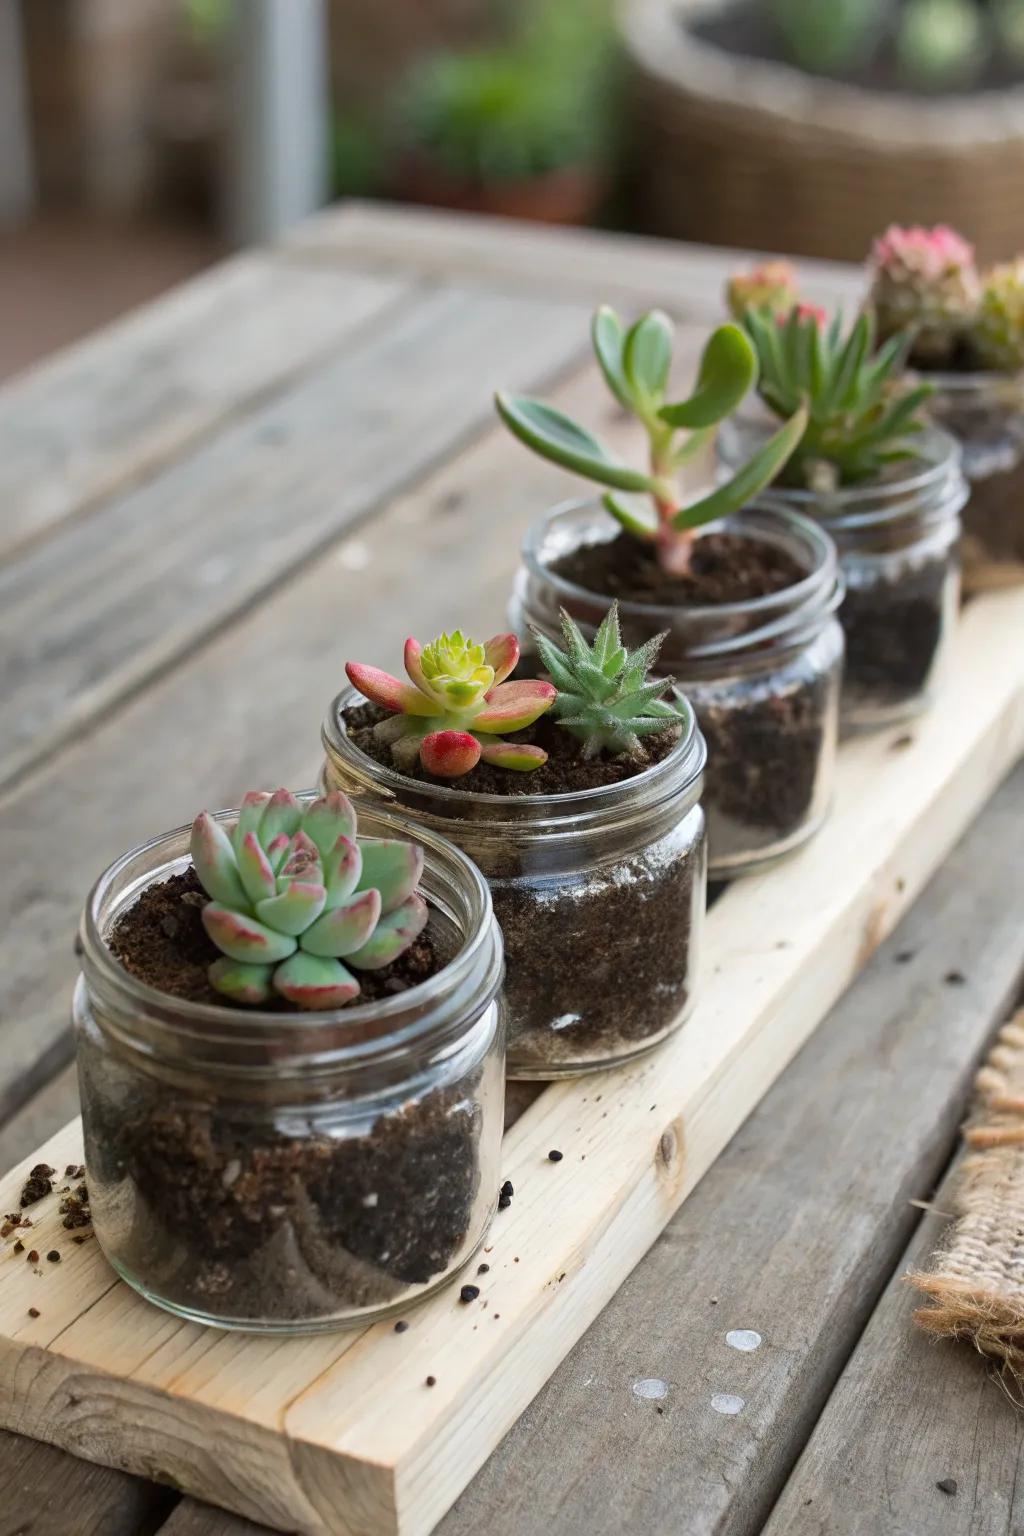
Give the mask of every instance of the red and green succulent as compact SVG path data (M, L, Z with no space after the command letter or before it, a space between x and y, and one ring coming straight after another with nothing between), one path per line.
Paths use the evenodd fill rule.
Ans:
M674 334L671 320L658 309L643 315L628 329L613 310L603 305L594 315L590 337L604 380L616 400L642 424L648 440L648 466L643 468L630 465L562 411L531 397L498 392L495 405L506 426L527 446L546 459L607 488L602 503L628 534L655 547L660 564L669 573L681 575L688 571L696 528L739 510L774 478L795 448L807 423L806 409L798 402L790 419L733 477L710 493L688 502L679 483L679 470L711 442L719 425L739 404L757 379L757 358L743 329L731 323L715 329L704 348L693 392L681 401L668 400Z
M375 667L351 662L345 667L350 682L366 699L388 713L375 727L375 736L388 747L396 767L408 772L418 761L425 771L440 778L461 778L481 762L524 773L544 764L548 755L540 747L503 740L503 734L526 730L554 703L555 688L541 680L506 681L518 663L520 647L514 634L500 634L480 645L456 630L422 646L412 637L405 642L404 661L408 682Z
M279 995L302 1009L333 1009L355 1000L361 989L354 971L375 971L394 962L420 934L427 921L427 905L417 889L425 858L419 845L400 840L358 839L356 811L344 793L335 791L304 806L285 789L246 794L234 826L202 811L192 826L191 855L196 874L210 899L201 914L205 931L222 954L208 969L211 986L235 1003L259 1006Z

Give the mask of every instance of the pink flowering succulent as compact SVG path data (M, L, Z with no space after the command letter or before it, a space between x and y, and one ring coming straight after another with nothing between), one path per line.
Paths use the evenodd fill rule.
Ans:
M914 333L913 358L936 366L952 358L959 338L970 325L981 293L973 246L947 225L932 228L891 226L874 242L869 267L871 282L868 304L874 309L879 341L907 331Z
M726 295L728 308L734 319L740 323L749 309L765 310L784 319L800 301L795 270L790 261L778 259L765 262L745 273L737 273L727 282Z
M285 789L246 794L234 826L226 825L204 811L193 822L190 851L195 871L210 900L200 913L205 930L222 955L209 969L210 985L236 1003L260 1006L278 994L302 1009L333 1009L355 1000L361 987L353 971L374 971L392 963L412 944L427 923L427 905L417 889L425 858L419 845L399 840L357 839L357 814L345 794L336 791L303 806Z
M386 744L398 769L409 770L418 761L428 773L441 778L459 778L470 772L480 761L519 772L535 770L548 758L541 747L502 740L502 733L522 731L535 722L553 703L556 691L551 684L538 680L506 681L519 660L519 644L514 634L498 634L481 646L456 630L423 647L411 637L405 642L404 665L409 679L406 683L377 668L358 663L346 664L349 681L366 699L389 713L375 728L376 738Z

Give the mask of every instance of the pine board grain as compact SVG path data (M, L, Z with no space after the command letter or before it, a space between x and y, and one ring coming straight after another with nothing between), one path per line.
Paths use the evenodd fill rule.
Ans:
M1024 657L998 641L1024 622L1024 593L998 593L975 602L964 616L943 707L918 723L908 746L895 731L847 744L840 757L837 812L816 840L772 874L734 885L709 913L704 993L690 1024L653 1057L606 1076L599 1099L593 1081L552 1085L519 1119L506 1137L503 1164L518 1193L493 1230L487 1320L442 1294L423 1305L402 1337L386 1326L322 1342L240 1341L167 1320L112 1281L94 1244L85 1244L43 1280L49 1293L43 1318L26 1318L32 1277L22 1269L0 1271L0 1421L97 1459L168 1478L205 1498L288 1529L374 1536L420 1536L429 1531L620 1284L854 975L861 969L1024 748ZM77 1129L73 1126L40 1154L56 1164L77 1157ZM545 1157L572 1129L573 1155L554 1166ZM18 1176L0 1188L1 1205Z

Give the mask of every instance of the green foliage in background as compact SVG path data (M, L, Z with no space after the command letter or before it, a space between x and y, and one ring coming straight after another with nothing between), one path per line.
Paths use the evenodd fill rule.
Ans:
M926 91L966 87L975 79L985 61L987 50L986 34L982 16L974 0L906 0L897 37L897 55L903 77L917 88Z
M434 55L415 66L404 85L399 106L400 130L405 143L427 154L453 176L484 182L527 179L568 166L592 165L604 156L614 115L609 94L613 88L614 35L610 0L527 0L516 10L516 31L505 43L487 48Z
M814 73L841 73L849 71L865 63L875 48L889 9L889 0L768 0L771 19L788 57L801 68Z

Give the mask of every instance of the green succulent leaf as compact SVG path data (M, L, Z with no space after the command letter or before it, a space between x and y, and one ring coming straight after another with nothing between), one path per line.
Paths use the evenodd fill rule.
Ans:
M635 399L623 365L623 354L625 342L625 330L619 316L609 306L603 305L595 312L592 322L591 335L594 352L607 385L620 404L629 411L635 409Z
M776 477L796 448L807 426L810 411L805 404L763 445L731 479L704 498L681 509L673 520L673 526L679 529L693 528L738 511Z
M657 406L663 399L672 359L673 329L671 321L661 310L654 310L640 317L626 334L623 352L623 371L634 395L652 406Z
M533 398L499 392L495 398L498 413L510 431L531 449L550 461L594 481L620 489L637 491L653 489L651 476L622 462L589 433L561 411Z
M644 541L650 541L656 537L658 529L658 516L655 508L649 500L638 497L606 492L602 498L602 504L627 532Z
M713 428L735 409L756 382L758 374L757 355L749 338L739 326L726 323L713 332L704 349L694 391L686 400L663 407L659 412L660 419L669 426L693 430Z

